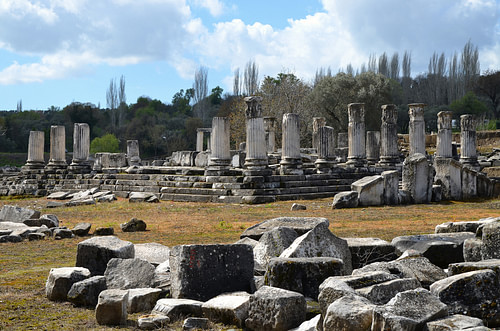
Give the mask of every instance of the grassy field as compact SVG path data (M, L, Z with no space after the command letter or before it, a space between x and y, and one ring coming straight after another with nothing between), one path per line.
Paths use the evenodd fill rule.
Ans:
M333 211L330 206L331 199L308 201L295 201L307 205L307 210L291 212L290 208L293 202L283 202L261 205L249 205L198 203L162 202L155 204L137 203L133 204L123 199L114 202L89 206L53 209L45 209L47 199L23 199L19 200L0 200L0 207L5 204L13 204L37 209L44 213L56 214L63 225L71 228L79 222L89 222L93 224L92 231L99 226L112 226L119 238L135 243L156 242L169 246L194 243L231 243L236 241L243 230L250 226L267 219L282 216L306 216L325 217L329 219L331 232L341 237L376 237L389 240L396 236L434 232L435 225L450 221L470 221L482 218L500 216L500 200L479 200L467 202L451 202L423 205L359 208ZM93 310L73 307L70 303L55 303L46 299L44 292L45 282L51 267L74 266L76 257L76 244L87 238L75 238L57 241L52 239L36 242L25 242L14 244L0 244L0 330L71 330L86 329L107 330L96 323ZM144 220L148 225L148 232L122 233L118 225L127 221L133 217ZM129 330L133 328L139 314L129 315Z

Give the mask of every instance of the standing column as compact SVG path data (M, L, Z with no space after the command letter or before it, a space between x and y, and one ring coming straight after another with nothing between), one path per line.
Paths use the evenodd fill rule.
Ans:
M262 170L267 168L268 164L268 160L266 150L264 123L261 113L261 105L262 97L256 96L244 97L247 106L245 114L246 118L246 155L244 167L250 170Z
M282 158L280 164L280 173L283 175L292 175L303 174L303 170L301 168L302 164L300 152L300 139L299 116L298 114L288 113L283 115L282 126Z
M453 158L452 149L452 111L442 111L437 114L437 126L438 128L436 144L436 149L435 158Z
M200 152L203 151L204 136L204 132L202 129L198 128L197 130L196 147L196 151Z
M230 123L228 117L214 117L212 120L212 129L211 152L207 170L205 172L206 175L220 175L227 170L228 170L231 162L230 147Z
M73 142L73 156L71 165L67 168L75 172L90 172L90 165L88 160L90 144L90 131L88 123L74 123Z
M276 144L275 140L276 132L276 118L274 117L264 117L264 123L265 137L267 149L268 154L269 153L274 153L276 150Z
M477 158L476 141L476 122L473 115L466 114L468 115L461 115L460 118L461 131L460 142L460 162L465 165L478 166Z
M328 126L323 126L318 129L318 158L315 162L315 166L318 173L330 173L335 162L335 148L336 144L335 133L333 128Z
M326 124L326 119L323 117L313 117L313 123L312 142L312 148L316 149L316 152L319 153L319 143L320 145L319 138L319 128L325 126Z
M67 167L65 152L65 126L51 126L50 133L50 158L46 168L53 169L63 169Z
M44 165L44 131L30 131L28 147L28 156L27 161L23 169L28 171L33 170L43 169Z
M425 155L425 131L424 110L425 104L419 103L415 103L413 104L409 104L409 115L410 119L409 126L409 135L410 149L409 154L410 156L414 154L419 153Z
M368 165L374 165L379 161L380 151L380 131L367 131L366 134L366 157Z
M397 126L398 110L394 104L388 104L382 106L382 118L380 144L380 159L379 164L383 166L393 166L400 162L399 156L398 143L397 130Z
M127 158L129 166L136 166L140 165L141 162L139 150L139 145L138 140L127 140Z
M348 151L347 164L357 167L361 167L365 165L366 161L365 136L365 116L364 103L352 103L348 105L348 117L349 121L348 126Z

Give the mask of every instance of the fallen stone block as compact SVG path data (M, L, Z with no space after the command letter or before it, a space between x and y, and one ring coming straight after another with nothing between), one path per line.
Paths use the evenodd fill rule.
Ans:
M142 220L136 218L132 218L131 220L125 223L120 224L120 227L123 232L131 232L146 231L146 227L147 227L146 223Z
M304 205L296 203L293 203L291 207L291 211L307 210L307 207Z
M375 305L365 298L355 295L346 295L330 304L327 309L323 324L323 330L350 330L367 331L371 329L372 321L372 316Z
M165 298L157 301L152 311L152 313L164 315L169 317L171 321L176 321L184 318L188 316L195 317L201 317L203 313L202 312L202 306L203 302L195 300L187 299L181 299Z
M320 321L321 316L322 315L318 314L316 316L309 320L305 321L296 328L289 330L292 331L318 331L317 326Z
M270 219L257 224L245 230L240 236L240 238L250 237L252 239L259 240L262 235L266 232L271 230L277 227L285 227L290 228L296 231L299 236L307 232L316 227L319 223L325 223L328 227L329 223L328 219L319 217L277 217L279 218Z
M172 247L170 254L171 286L171 293L173 298L187 298L199 300L207 300L223 293L241 291L250 292L253 279L253 272L254 266L252 246L245 245L229 244L227 245L183 245Z
M119 238L111 236L105 236L103 237L94 237L80 242L77 246L76 266L88 268L93 275L103 275L106 269L108 261L114 258L134 258L134 246L131 242L120 240Z
M482 227L482 235L481 256L483 260L492 259L496 259L500 258L500 250L498 249L500 246L500 222L492 222L487 224Z
M205 318L190 317L183 321L182 330L209 330L210 328L210 323L209 319Z
M372 285L356 289L356 293L366 298L371 302L378 305L385 304L390 300L398 293L414 289L421 287L419 281L413 278L399 278L401 279L388 280L388 281Z
M466 262L450 264L448 267L448 276L452 276L472 271L482 270L489 269L493 271L497 274L500 280L500 259L491 259L489 260L483 260L475 262Z
M360 206L378 206L384 204L384 181L383 177L379 175L373 176L368 176L358 180L351 184L351 190L357 192Z
M259 242L258 240L252 239L248 237L244 237L244 238L240 239L234 243L237 244L243 244L251 246L253 249Z
M53 192L47 196L47 199L63 200L68 199L71 194L71 192Z
M397 205L399 202L399 172L396 170L388 170L390 171L385 171L381 173L384 181L384 205Z
M54 239L58 240L61 239L66 239L73 238L74 236L73 232L70 230L66 228L55 228L53 232Z
M376 262L396 260L397 256L395 252L395 247L390 243L384 240L377 238L342 238L346 240L351 253L353 269L357 269L369 264Z
M287 249L283 251L280 257L284 258L307 257L332 257L341 259L344 264L344 274L350 274L352 270L351 254L346 241L332 234L325 223L321 223L311 230L296 239Z
M431 292L449 306L450 313L455 314L466 314L466 315L479 318L486 322L488 326L494 327L500 325L500 311L499 307L500 301L500 289L497 274L491 270L488 269L484 270L477 270L455 275L436 282L430 286Z
M402 180L402 189L408 191L410 194L414 203L430 203L432 196L432 188L435 172L433 167L429 163L425 155L418 153L416 153L406 158L403 163Z
M254 258L256 265L265 269L267 266L271 258L278 257L285 249L289 247L298 236L297 232L291 228L283 227L277 227L265 232L259 240L257 244L253 249Z
M93 308L97 305L99 293L107 289L105 276L94 276L74 283L71 287L67 295L68 301L72 303L76 306L81 306Z
M138 328L142 330L150 330L163 329L169 324L170 320L168 316L156 314L151 314L147 315L143 315L138 318Z
M426 327L428 331L461 330L471 330L480 331L474 328L484 326L483 322L481 319L463 315L457 314L451 316L427 323Z
M133 314L133 313L151 311L154 307L160 296L162 292L162 289L148 288L134 288L129 290L128 303L128 307L127 309L128 313Z
M46 205L46 208L55 208L64 207L65 205L64 203L55 201L48 201Z
M39 217L40 222L40 226L43 225L47 226L48 228L52 228L59 227L59 220L57 216L52 214L44 214Z
M129 202L133 203L140 202L156 202L157 199L159 201L155 194L146 192L131 192L129 196Z
M482 254L482 250L483 242L481 238L472 238L465 240L463 253L464 255L464 260L467 262L481 261L483 259Z
M6 235L0 236L0 243L16 243L24 241L22 237L18 235L14 235L10 234L11 235Z
M54 301L67 301L67 295L73 284L80 281L90 277L90 272L88 269L80 267L65 267L61 268L52 268L49 273L45 288L46 295L49 300Z
M134 244L135 252L135 258L138 258L147 261L152 264L156 266L167 261L169 261L170 249L169 247L158 243L147 243L143 244Z
M91 228L91 224L86 222L82 223L78 223L72 230L73 233L77 236L87 236Z
M324 257L314 257L310 258L274 258L270 260L265 276L265 281L267 285L281 288L300 293L307 297L317 300L319 293L319 285L327 278L331 276L338 276L343 275L344 271L342 260L336 258Z
M401 254L408 249L412 249L417 251L430 260L430 262L442 268L447 268L449 263L464 262L463 251L463 246L465 239L474 238L475 234L471 232L461 232L460 233L432 234L404 236L397 237L392 240L392 244L396 249L396 253Z
M110 289L124 289L143 288L147 288L151 286L154 278L155 268L153 265L146 261L135 258L121 259L123 258L113 258L108 261L106 270L105 270L104 275L106 278L107 287Z
M27 208L9 205L4 205L0 211L0 222L7 222L22 223L29 219L38 219L40 216L40 212Z
M87 205L95 205L96 203L95 198L94 200L91 196L89 197L78 199L74 199L74 198L69 201L65 203L65 206L69 207Z
M414 330L423 329L426 323L446 316L448 313L448 307L426 289L420 288L399 293L385 305L375 307L373 312L372 327L372 331L393 330Z
M44 240L46 237L46 235L42 233L34 232L36 233L29 233L27 238L28 238L29 242L30 241Z
M113 236L114 234L114 228L112 227L97 227L94 232L94 235L97 236Z
M228 325L235 325L241 328L244 327L245 320L248 316L250 294L243 292L236 292L234 293L230 293L219 295L202 304L203 315L213 322L222 323Z
M463 232L471 232L476 233L479 227L483 226L489 223L500 221L500 217L495 218L491 217L490 218L486 218L475 221L453 222L447 222L440 224L435 227L435 233L442 233Z
M299 293L282 289L267 286L263 286L250 297L248 317L245 322L245 326L251 330L287 330L299 326L305 320L306 314L306 302L304 296Z
M358 193L354 191L347 191L345 192L340 192L335 195L332 204L332 209L354 208L358 206L359 202L358 195Z
M110 289L100 292L98 299L98 303L95 310L97 323L101 325L126 325L127 321L128 290Z

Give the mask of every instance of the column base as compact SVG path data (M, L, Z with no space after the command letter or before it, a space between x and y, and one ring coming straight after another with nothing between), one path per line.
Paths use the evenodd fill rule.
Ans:
M90 164L86 162L79 163L73 162L67 168L67 169L69 172L78 173L90 173L92 170Z
M317 159L314 164L316 168L317 173L320 174L327 174L332 173L332 169L335 164L336 163L332 160L321 159Z
M228 165L224 166L210 165L205 169L204 175L207 176L226 176L230 174L230 168Z
M366 164L366 159L362 158L350 157L348 157L348 159L346 163L344 163L348 166L355 167L364 167Z
M245 159L244 168L246 168L250 170L262 170L268 168L268 161L267 157L264 159Z
M42 162L38 162L28 161L25 165L21 167L21 172L24 173L43 173L44 171L45 164Z
M280 163L280 174L283 175L303 175L304 172L302 168L302 164L301 159L291 159L287 158L289 159L283 159Z

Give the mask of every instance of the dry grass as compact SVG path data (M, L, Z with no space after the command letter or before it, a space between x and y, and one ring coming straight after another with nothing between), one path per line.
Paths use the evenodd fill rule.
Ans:
M291 202L283 202L261 205L232 205L204 203L161 202L157 204L131 203L122 199L113 203L91 206L51 209L45 209L46 199L24 199L19 200L0 200L0 207L5 204L14 204L40 209L42 213L52 213L57 215L64 225L70 228L80 222L91 222L94 230L98 226L112 226L119 238L135 243L156 242L169 246L192 243L230 243L236 241L244 229L266 219L282 216L312 216L329 218L331 231L341 237L377 237L390 240L395 236L433 232L435 225L449 221L469 221L492 216L500 216L500 200L457 202L423 205L359 208L333 211L330 206L331 199L308 201L295 201L307 205L307 211L290 212ZM105 329L96 324L93 310L74 307L67 303L54 303L47 300L44 294L45 282L51 267L75 266L76 244L86 238L76 238L58 241L52 239L39 242L26 242L15 244L0 244L0 329L11 330L44 329L50 330ZM133 217L143 219L148 225L148 231L140 233L121 233L119 225ZM129 316L129 328L132 329L138 314Z

